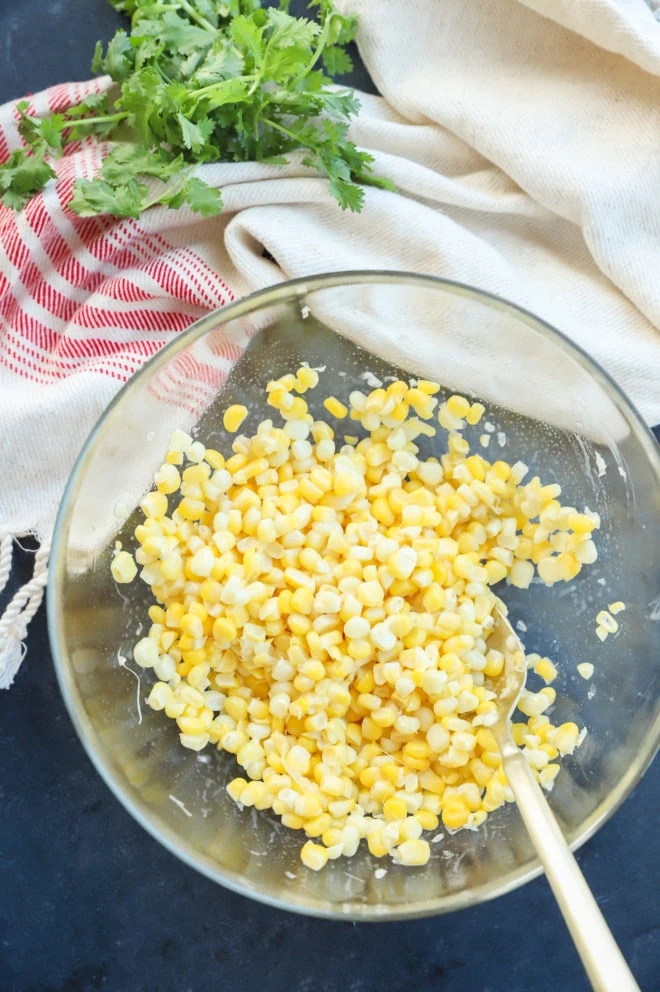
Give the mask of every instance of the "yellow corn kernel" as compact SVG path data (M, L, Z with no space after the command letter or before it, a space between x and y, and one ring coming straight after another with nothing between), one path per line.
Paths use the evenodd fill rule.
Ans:
M382 830L376 829L371 831L367 839L368 848L371 854L375 857L383 857L389 853L389 846L383 835Z
M435 395L440 389L439 384L431 380L421 379L417 381L417 388L427 395Z
M389 822L402 820L406 818L407 814L407 807L405 802L401 799L392 796L383 803L383 813L385 820Z
M147 518L157 519L163 517L167 513L168 503L166 495L163 492L157 491L148 493L143 499L140 504L141 509Z
M452 417L461 418L465 418L470 408L471 404L465 397L455 394L450 396L446 402L446 408L448 412Z
M464 415L467 423L472 426L476 425L479 423L485 412L485 407L480 403L472 403L468 410Z
M302 863L307 867L315 871L319 871L327 864L328 858L328 852L326 848L309 840L301 849L300 855Z
M164 610L160 607L156 605L152 605L148 611L148 615L154 624L165 624L166 614Z
M430 846L427 841L418 838L406 840L398 846L397 851L398 859L401 864L409 866L423 866L429 861L430 855Z
M551 735L550 741L558 750L561 755L572 755L576 747L579 735L579 729L575 723L568 722L559 726Z
M317 371L306 366L302 366L296 373L296 383L295 387L297 391L302 392L306 391L307 389L314 388L318 385L319 380L319 376Z
M165 462L154 476L154 482L159 492L166 495L172 494L178 490L181 483L181 476L176 466L169 464Z
M557 670L553 663L547 658L542 658L534 665L534 671L548 684L555 680L557 676Z
M323 808L319 799L311 793L300 795L295 803L294 808L295 814L301 816L304 820L314 819L321 816L323 812Z
M228 407L223 416L224 429L230 433L235 433L240 427L248 415L248 411L246 407L240 404L236 404Z
M225 458L219 452L214 449L206 449L204 457L205 460L215 471L223 468L225 464Z
M237 628L234 622L228 618L220 616L214 621L213 628L213 637L219 641L232 641L237 635Z
M313 819L308 820L304 823L303 828L308 837L321 837L324 832L331 827L332 823L331 817L328 814L324 813Z
M507 576L507 567L501 562L493 560L488 560L484 566L487 574L487 581L489 585L495 585Z
M178 514L185 520L190 521L196 521L201 518L205 510L205 505L203 501L187 497L183 497L178 505L177 510Z
M439 825L439 820L436 814L424 808L418 810L413 814L415 818L420 824L423 830L436 830Z
M342 419L346 417L348 413L348 408L343 403L333 396L329 396L323 401L323 405L330 414L338 419Z
M247 780L240 778L235 778L226 786L226 790L232 800L237 803L240 803L242 794L248 784Z
M442 820L445 826L451 830L457 830L466 826L469 818L469 809L459 796L454 800L447 801L442 810Z

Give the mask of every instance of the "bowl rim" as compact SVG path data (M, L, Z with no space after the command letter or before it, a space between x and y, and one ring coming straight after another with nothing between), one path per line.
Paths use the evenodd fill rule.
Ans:
M328 272L284 281L246 295L206 314L153 355L122 386L92 428L72 468L58 509L51 547L51 580L46 590L48 632L54 668L64 703L84 749L103 781L136 822L179 859L212 880L237 893L273 907L320 918L366 922L403 920L443 914L473 906L513 891L540 875L543 869L537 859L514 871L503 883L490 883L407 904L379 904L370 906L357 901L330 903L292 892L289 899L281 898L246 881L239 873L220 868L217 863L181 842L181 836L161 821L157 814L147 815L106 755L86 714L72 675L62 631L58 576L65 549L63 529L71 499L88 456L113 411L135 384L209 331L264 306L280 303L321 290L357 285L396 285L440 289L515 316L534 331L553 341L596 379L618 408L622 409L656 476L660 489L660 447L631 400L619 385L586 351L553 325L523 307L503 297L462 282L426 274L394 270L363 270ZM636 759L586 820L569 845L575 851L594 835L626 799L648 769L660 744L660 705L656 706L655 716Z

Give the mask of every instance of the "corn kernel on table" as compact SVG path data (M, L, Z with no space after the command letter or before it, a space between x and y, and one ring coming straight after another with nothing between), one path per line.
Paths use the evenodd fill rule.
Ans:
M11 691L0 696L0 723L2 744L0 842L3 876L0 903L0 988L5 992L177 992L232 988L247 992L262 988L266 974L270 992L377 992L405 992L412 987L424 992L520 992L552 990L582 992L588 985L548 887L542 878L494 902L454 915L405 923L355 925L303 918L243 899L198 875L153 841L115 800L86 758L61 701L52 668L43 607L30 628L27 659ZM660 839L652 826L660 795L660 775L656 763L621 810L579 853L580 863L642 988L649 991L660 988L660 923L652 873L660 858ZM120 20L104 0L3 0L0 7L0 101L64 80L89 77L89 55L97 38L107 38ZM30 575L30 551L18 552L18 565L8 595ZM362 89L374 90L360 66L349 80ZM293 1L293 11L303 11L304 3Z

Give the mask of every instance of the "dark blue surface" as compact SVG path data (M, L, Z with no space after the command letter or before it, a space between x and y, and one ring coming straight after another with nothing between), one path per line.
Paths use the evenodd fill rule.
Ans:
M59 695L52 666L43 608L32 623L26 660L11 691L0 696L0 992L228 992L508 992L582 992L589 987L544 878L497 901L453 915L406 923L350 925L310 919L267 908L224 890L188 868L152 840L119 805L93 769L76 736ZM657 827L660 777L656 763L617 815L578 853L579 862L644 992L660 991L660 915L657 896L660 837ZM118 19L102 0L0 0L0 101L67 79L85 79L94 39L107 36ZM19 552L13 588L30 575L31 555ZM355 84L366 87L364 71L355 74Z

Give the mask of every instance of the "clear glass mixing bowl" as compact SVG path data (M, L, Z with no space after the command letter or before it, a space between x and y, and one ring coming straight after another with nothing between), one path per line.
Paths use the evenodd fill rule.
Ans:
M553 328L511 304L470 287L418 275L358 271L315 277L271 288L208 315L145 365L126 385L95 427L75 466L62 503L54 539L48 601L51 642L62 692L81 740L105 781L137 820L176 855L211 878L239 892L287 909L345 919L390 919L446 912L499 895L534 877L540 869L514 806L498 809L480 830L449 835L441 829L428 866L410 869L375 861L363 847L354 858L334 861L318 874L305 869L298 858L303 835L287 830L270 814L236 808L223 787L237 772L234 757L210 749L198 755L179 746L176 725L144 704L151 676L141 670L138 684L130 648L148 623L149 590L141 581L117 588L108 569L116 539L133 548L137 505L162 459L171 430L182 427L221 451L229 447L221 416L229 403L244 402L250 410L248 429L273 412L264 401L265 382L306 362L326 367L323 392L345 399L351 390L400 371L438 380L446 390L473 394L487 405L486 421L466 434L480 452L479 434L490 431L489 458L521 459L548 481L560 481L565 501L600 512L599 559L572 583L549 589L536 583L525 593L506 586L501 590L529 650L551 655L560 666L553 723L572 719L589 732L575 756L565 759L549 801L571 844L577 847L603 823L636 784L656 750L660 728L657 690L660 649L660 573L658 553L660 514L660 450L628 400L601 369ZM602 644L595 636L595 613L619 598L626 602L619 633ZM592 661L596 672L589 683L576 675L576 663ZM428 453L442 449L444 433L428 443ZM375 878L375 867L387 867L385 877ZM379 358L369 350L378 341Z

